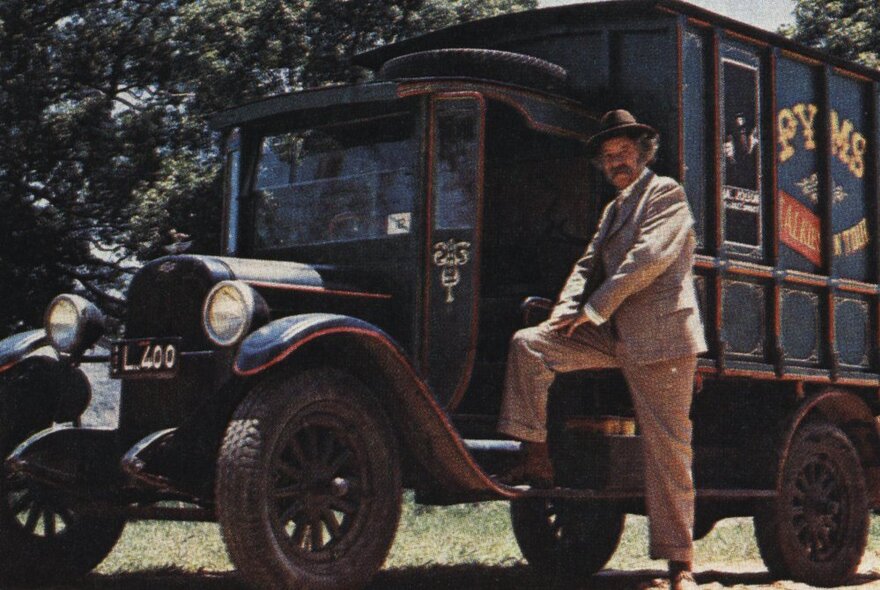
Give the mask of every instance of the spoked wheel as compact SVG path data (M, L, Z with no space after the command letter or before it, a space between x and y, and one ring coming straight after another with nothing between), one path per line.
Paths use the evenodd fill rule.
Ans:
M271 491L274 502L270 515L275 529L284 532L285 545L294 558L319 562L332 557L331 548L342 550L356 537L351 534L356 524L363 523L363 519L358 519L359 513L365 510L369 492L363 485L370 475L364 472L366 457L356 455L362 450L352 442L347 423L335 414L309 414L288 424L279 441L279 449L272 461L274 482Z
M542 572L561 578L583 578L599 571L613 556L621 537L626 514L604 507L557 499L533 498L511 501L511 517L514 534L523 555L530 564Z
M847 436L836 426L822 421L802 426L792 443L784 468L778 497L755 516L755 531L761 555L771 573L778 577L787 577L813 585L839 586L854 574L862 557L867 541L869 518L866 486L859 456Z
M329 370L312 370L265 383L252 391L236 412L228 428L218 462L217 495L218 519L232 559L248 583L261 588L291 587L317 589L362 587L382 564L394 538L400 514L401 486L396 442L387 419L361 383L347 374Z
M9 475L0 485L0 579L8 583L27 585L69 580L86 574L101 562L113 548L126 525L124 519L85 513L56 491L43 488L19 475Z
M19 528L24 533L39 539L53 540L64 535L69 528L76 525L79 520L70 509L55 502L45 492L35 488L28 487L26 483L19 479L19 481L12 480L7 483L6 507Z

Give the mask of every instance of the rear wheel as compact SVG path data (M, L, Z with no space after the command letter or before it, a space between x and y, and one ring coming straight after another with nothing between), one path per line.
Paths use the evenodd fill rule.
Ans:
M401 481L396 442L388 420L363 384L347 374L332 370L312 370L266 382L254 389L236 411L226 433L218 461L217 488L217 512L223 536L232 559L248 583L267 588L341 589L362 587L383 563L396 532L401 506Z
M543 573L565 578L582 578L600 571L613 555L621 538L626 514L593 505L557 499L533 498L511 501L511 519L514 533L521 552L531 565Z
M866 486L859 456L846 434L836 426L823 422L805 424L796 433L783 468L778 497L755 516L756 539L763 559L770 572L777 577L788 578L819 586L839 586L855 573L866 547L869 523L869 516Z

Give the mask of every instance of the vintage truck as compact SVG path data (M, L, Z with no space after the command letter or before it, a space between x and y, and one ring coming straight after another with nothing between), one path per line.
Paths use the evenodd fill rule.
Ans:
M541 320L592 233L609 191L585 154L584 144L604 110L624 107L659 129L663 140L656 171L678 178L686 188L698 233L697 284L710 351L700 359L693 406L697 521L694 534L699 539L722 517L753 516L759 548L771 574L834 587L853 574L865 549L870 511L880 505L880 306L878 234L878 73L676 0L636 0L556 7L468 23L376 49L357 58L376 73L372 82L302 91L232 108L212 121L223 136L226 159L222 251L218 256L174 255L145 264L130 283L124 333L103 358L92 349L104 332L102 312L80 296L62 294L47 306L45 327L0 341L0 451L7 457L0 485L0 577L6 583L40 584L89 572L112 548L128 519L217 520L233 561L246 583L263 588L353 588L363 586L381 565L395 536L404 488L425 504L509 500L515 537L530 564L560 578L584 576L601 569L616 549L627 513L643 513L642 456L626 386L615 372L561 374L553 387L549 423L558 486L549 490L503 486L491 477L517 456L518 445L494 433L508 341L515 329ZM79 419L91 396L81 363L104 363L122 384L118 427L84 428Z

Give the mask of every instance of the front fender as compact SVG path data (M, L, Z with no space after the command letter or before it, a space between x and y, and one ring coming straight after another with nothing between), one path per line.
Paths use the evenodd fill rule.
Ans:
M234 371L238 376L247 377L261 373L290 357L295 351L316 338L336 333L355 333L376 334L391 343L392 339L378 327L353 317L334 314L313 313L286 317L271 322L252 333L242 343L235 358Z
M36 350L48 344L48 340L44 329L37 329L13 335L0 341L0 373L7 371L24 359L30 354Z
M241 345L234 366L236 374L246 377L260 374L288 359L294 360L294 352L318 351L323 360L353 374L371 388L387 413L400 437L402 450L412 456L435 480L440 486L450 491L485 498L510 499L519 495L518 490L498 485L477 464L444 410L436 400L429 387L412 366L404 350L379 328L356 318L329 314L305 314L275 320L250 335Z
M53 422L66 422L75 421L87 407L91 397L91 388L87 378L80 369L48 356L30 354L0 376L0 451L9 451L9 445L21 442L22 438L37 430L47 427Z

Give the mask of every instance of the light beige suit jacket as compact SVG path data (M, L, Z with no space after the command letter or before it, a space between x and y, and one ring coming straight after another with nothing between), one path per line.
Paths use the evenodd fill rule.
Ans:
M601 316L612 322L619 340L619 354L634 362L644 364L701 353L706 350L703 326L699 314L692 271L695 247L694 221L683 189L674 179L658 176L649 170L640 180L618 211L614 212L615 201L611 201L602 214L597 231L583 255L577 262L561 293L551 317L581 312L586 302Z

